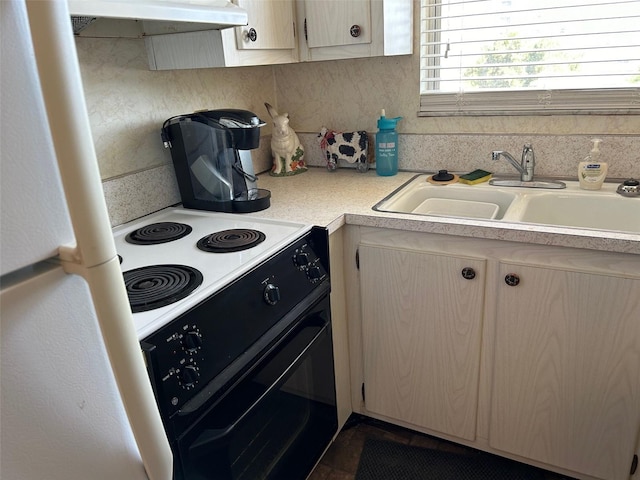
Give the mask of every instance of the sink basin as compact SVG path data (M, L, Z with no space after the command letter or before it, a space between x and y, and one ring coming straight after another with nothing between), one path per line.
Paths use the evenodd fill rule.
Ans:
M489 185L477 185L471 186L462 184L440 185L435 185L426 181L428 175L419 175L374 206L373 210L388 212L484 219L502 219L510 205L516 197L515 193L508 192Z
M615 230L629 232L640 233L640 198L626 198L619 196L610 196L595 194L549 194L545 194L526 196L518 207L519 213L517 220L521 222L545 224L573 227L590 228L602 230Z
M499 205L493 203L443 198L428 198L410 213L446 216L454 216L472 218L494 219L499 211Z
M375 205L372 209L384 212L490 220L516 223L528 223L567 227L618 231L628 233L640 233L640 198L624 197L616 193L616 184L607 184L600 190L587 193L579 188L578 182L567 181L563 190L548 190L540 188L519 188L499 187L489 182L475 185L460 184L436 185L426 181L429 175L418 175Z

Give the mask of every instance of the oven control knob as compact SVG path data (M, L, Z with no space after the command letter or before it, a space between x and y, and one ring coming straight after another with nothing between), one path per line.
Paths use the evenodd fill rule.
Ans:
M294 256L293 260L295 265L299 268L303 268L307 266L310 262L308 253L298 253Z
M263 294L264 299L267 304L271 305L275 305L280 299L280 290L277 286L272 284L268 284L265 288Z
M181 370L180 377L180 381L181 385L185 388L190 388L194 386L197 381L199 377L199 373L197 369L194 365L187 365Z
M195 331L191 331L186 333L183 340L183 344L185 349L188 353L194 353L202 347L202 337L199 332Z
M322 271L320 267L316 265L314 265L308 269L307 274L309 279L314 282L318 281L322 276Z

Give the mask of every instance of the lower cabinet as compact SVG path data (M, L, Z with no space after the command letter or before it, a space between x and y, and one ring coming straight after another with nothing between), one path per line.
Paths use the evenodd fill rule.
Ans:
M640 279L620 276L507 263L499 265L499 281L495 289L496 313L495 348L489 441L494 448L599 478L628 479L640 424Z
M640 452L640 255L622 254L365 227L348 227L345 245L345 277L349 290L348 305L353 410L424 432L581 479L624 480L640 478L640 471L630 474ZM365 395L359 400L359 388Z
M362 245L359 250L361 279L362 323L365 399L367 410L468 440L475 439L484 283L485 260L432 254L386 247Z

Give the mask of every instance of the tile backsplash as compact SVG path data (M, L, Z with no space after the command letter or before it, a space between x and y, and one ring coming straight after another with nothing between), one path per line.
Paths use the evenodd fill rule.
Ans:
M400 144L401 167L410 170L433 170L445 169L462 172L480 168L497 174L508 175L518 175L517 171L505 160L491 161L491 151L496 150L509 151L519 162L524 143L530 143L534 149L536 161L535 172L537 176L577 178L577 164L587 156L592 147L591 136L583 135L551 136L539 135L413 135L405 137L405 145ZM602 159L609 164L608 178L617 178L640 177L640 137L600 135Z
M533 135L399 135L399 166L401 170L434 172L441 169L461 173L480 168L499 175L512 176L518 173L505 161L493 162L490 157L491 150L507 150L518 160L524 143L531 143L536 154L536 176L577 179L577 165L588 153L591 148L590 135L553 136ZM103 184L112 224L118 225L173 204L181 202L172 165L164 165L147 170L107 180ZM602 135L601 151L603 159L609 163L608 179L640 178L640 136L628 136ZM305 159L310 166L324 167L326 163L318 143L317 134L300 133L299 137L305 148ZM261 137L260 147L252 152L255 172L269 171L271 164L269 136Z
M164 208L181 202L173 164L166 164L129 174L116 177L103 181L103 188L112 226L116 226ZM252 151L254 170L259 173L269 170L271 165L271 155L269 143L269 137L262 137L259 148Z

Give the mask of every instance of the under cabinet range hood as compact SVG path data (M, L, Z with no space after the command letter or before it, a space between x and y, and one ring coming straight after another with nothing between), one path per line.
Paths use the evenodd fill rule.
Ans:
M97 19L141 20L145 23L156 22L176 22L182 24L197 24L202 26L206 25L206 29L221 29L248 24L248 15L247 11L227 0L68 0L68 7L73 20L75 34Z

